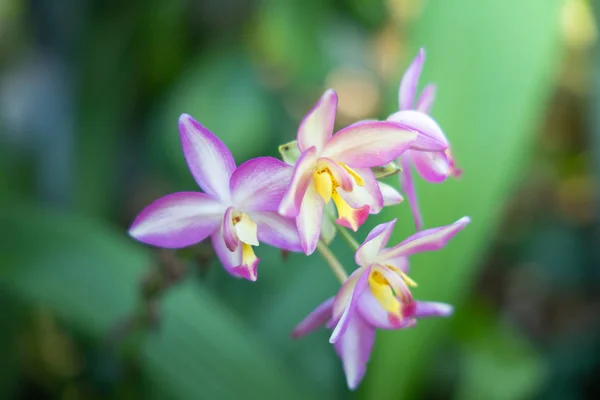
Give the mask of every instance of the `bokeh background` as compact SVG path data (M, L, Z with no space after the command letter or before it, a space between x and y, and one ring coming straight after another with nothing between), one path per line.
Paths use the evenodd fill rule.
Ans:
M600 61L597 26L598 6L587 0L68 0L0 0L0 399L459 399L598 399L600 395L600 249L598 180L600 175ZM298 122L328 86L339 92L338 128L363 118L383 118L397 108L397 87L402 73L421 46L428 52L422 83L434 81L439 89L433 113L449 137L464 176L438 185L417 184L427 227L443 225L469 214L474 221L441 252L412 257L416 298L454 303L457 312L451 319L422 321L412 330L379 333L365 381L355 394L347 391L341 367L324 329L295 342L288 337L295 324L339 286L319 256L288 255L261 245L258 283L229 278L203 244L180 252L159 251L136 243L125 234L134 216L153 199L170 192L196 189L180 150L177 122L179 114L188 112L223 139L239 162L258 155L275 155L278 144L294 139ZM355 236L361 241L372 225L396 217L400 220L393 241L414 232L407 204L400 204L371 219ZM352 256L340 237L331 246L349 270L353 267Z

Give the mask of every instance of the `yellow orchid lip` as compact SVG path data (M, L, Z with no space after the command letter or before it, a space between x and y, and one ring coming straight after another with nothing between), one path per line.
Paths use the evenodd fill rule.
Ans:
M368 282L369 284L369 289L381 306L388 314L389 319L395 323L402 321L410 312L410 308L412 304L412 296L408 288L414 281L401 271L396 268L392 269L387 266L378 266L374 267L370 274ZM392 284L385 275L383 268L387 269L391 273L398 273L407 286L399 288L398 284ZM407 280L412 283L410 285Z

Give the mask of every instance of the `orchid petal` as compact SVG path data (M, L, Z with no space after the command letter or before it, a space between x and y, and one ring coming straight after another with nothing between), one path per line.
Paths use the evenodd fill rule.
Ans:
M393 219L392 221L378 225L370 231L365 240L358 248L355 254L355 263L365 267L374 263L382 249L386 246L393 231L397 219Z
M407 196L417 231L421 230L423 226L423 220L418 203L416 192L414 185L411 168L412 168L409 158L413 151L411 151L400 157L398 161L402 167L402 171L400 175L400 183L402 190Z
M339 184L342 189L347 191L352 190L354 184L353 183L352 177L348 171L334 161L328 158L324 157L320 157L318 160L319 167L323 165L328 168L336 182Z
M316 308L295 327L290 336L295 339L310 333L322 325L323 325L331 318L334 299L334 297L331 297L323 302Z
M436 86L432 84L428 84L423 90L421 94L417 103L417 110L427 114L429 114L433 105L435 98L436 90Z
M362 295L357 306L358 312L363 319L371 325L381 329L392 330L412 327L416 324L416 320L412 317L408 317L401 319L395 318L391 318L388 312L381 305L375 296L367 289Z
M234 208L230 206L226 211L224 215L221 227L223 234L223 238L228 249L233 252L238 248L239 242L238 236L233 222L233 218Z
M341 358L347 382L349 390L355 390L362 380L366 371L366 365L369 360L375 337L375 329L356 314L354 314L350 319L347 325L347 329L340 339L335 344L336 351Z
M413 109L413 103L416 92L419 79L425 59L425 54L424 49L420 49L418 54L407 69L401 81L399 88L399 108L403 110Z
M383 199L383 206L391 206L399 204L404 200L403 196L392 186L382 182L378 181L378 183Z
M258 224L258 240L272 246L285 250L297 252L302 251L297 228L294 220L283 217L274 212L262 211L264 212L254 212L250 213L250 218Z
M338 100L336 92L332 89L328 89L304 118L298 127L297 138L299 148L302 152L311 147L315 147L319 153L325 145L331 137L333 132L337 105Z
M227 272L234 276L240 276L236 268L242 263L242 246L238 246L235 251L230 251L225 242L224 237L223 230L221 229L211 235L211 243L217 257Z
M447 317L451 315L454 310L453 306L445 303L437 302L423 302L417 301L414 316L418 318L433 317Z
M366 267L360 267L351 273L339 289L334 301L331 321L329 321L327 327L333 329L340 319L352 297L356 283L365 271Z
M401 129L417 132L418 134L415 140L411 145L411 149L426 151L443 151L449 147L448 140L439 126L436 121L426 114L422 112L413 110L405 110L394 113L388 117L387 122L394 123Z
M196 192L181 192L168 195L155 201L148 206L137 216L129 230L129 234L136 239L144 243L165 248L180 248L195 244L210 236L219 227L225 208L219 201L207 194Z
M341 130L332 137L325 147L321 155L343 163L352 168L368 168L387 164L398 156L411 146L418 136L414 130L403 127L394 122L382 121L383 122L360 121Z
M320 235L324 208L325 204L322 198L317 192L312 181L305 194L298 214L296 218L296 223L300 239L301 245L306 255L312 254L316 248Z
M411 158L417 171L427 182L434 183L442 183L446 178L452 174L452 170L449 163L449 161L444 152L431 152L411 151Z
M240 209L247 211L277 211L283 197L290 185L293 173L293 168L281 161L271 157L259 157L248 161L240 165L233 173L231 177L230 186L232 197L232 202Z
M336 236L337 230L336 226L334 222L335 218L335 208L334 203L330 202L331 203L326 204L324 210L324 216L322 220L321 234L320 239L328 246Z
M351 192L339 191L340 194L347 203L353 208L359 208L368 205L370 214L376 214L380 212L384 205L384 201L380 186L373 173L369 168L356 168L355 172L363 179L363 186L355 185Z
M371 271L371 267L367 267L357 280L348 303L340 319L337 323L329 340L332 343L336 343L338 340L346 331L351 318L355 315L355 311L358 300L368 286L368 279Z
M187 114L182 114L179 119L179 126L180 134L184 155L191 173L200 187L207 193L226 202L230 200L229 181L231 176L236 167L235 161L229 150L221 140L189 115Z
M290 185L282 200L278 210L281 215L290 218L296 217L300 211L301 205L306 192L312 179L313 173L316 167L316 155L317 153L316 148L312 147L302 153L295 167Z
M396 246L382 252L382 256L386 259L391 258L396 258L400 256L406 256L425 251L433 251L438 250L444 247L450 239L466 226L470 221L470 217L463 217L454 223L446 226L425 230L417 233L411 236Z

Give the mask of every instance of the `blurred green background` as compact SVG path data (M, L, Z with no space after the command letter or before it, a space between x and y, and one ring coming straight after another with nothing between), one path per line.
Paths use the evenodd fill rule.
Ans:
M0 399L456 399L596 399L600 397L600 239L598 182L600 175L600 60L595 3L583 0L128 0L0 0ZM443 225L469 214L474 221L441 252L412 257L416 298L454 303L457 311L451 319L421 321L415 330L379 332L365 381L355 394L347 391L341 367L324 329L298 341L289 340L289 331L314 307L337 290L337 282L319 256L290 255L285 261L277 250L261 246L258 283L230 279L202 244L179 252L158 251L138 244L125 234L135 215L155 198L174 191L196 190L181 153L177 125L178 114L188 112L223 139L239 162L260 155L275 155L278 144L294 139L297 123L328 86L339 92L338 128L363 118L383 118L397 108L398 79L421 46L428 52L422 83L433 80L439 87L433 114L449 136L463 176L436 186L417 182L426 227ZM400 204L373 218L355 235L360 241L375 223L399 217L396 241L414 232L407 204ZM350 271L353 257L339 237L331 246Z

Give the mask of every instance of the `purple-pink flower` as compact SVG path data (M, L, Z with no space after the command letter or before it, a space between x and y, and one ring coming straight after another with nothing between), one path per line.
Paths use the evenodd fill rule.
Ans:
M456 167L454 158L451 153L448 141L441 129L432 129L428 132L435 134L429 137L444 145L444 148L437 151L424 151L413 148L400 155L398 162L403 169L400 180L402 189L408 198L417 230L422 229L423 223L418 204L411 172L412 165L424 179L431 183L439 183L443 181L449 176L459 177L462 171ZM426 86L415 104L414 103L419 79L425 59L425 53L422 48L405 73L399 87L399 111L389 116L387 120L404 124L413 114L429 113L435 98L435 87L432 83Z
M319 306L300 323L292 333L292 337L298 337L306 334L324 324L333 329L330 339L342 361L349 389L355 389L363 378L374 341L376 328L387 329L400 329L415 326L417 318L436 316L449 316L453 310L452 306L443 303L414 301L409 288L416 285L408 276L408 256L419 252L439 250L444 247L450 239L471 221L467 216L450 225L418 232L394 247L386 248L396 220L379 225L372 230L355 254L355 261L359 266L344 283L336 296L328 299Z
M324 206L332 200L336 207L338 216L336 222L355 231L366 219L368 215L378 213L384 205L384 199L379 185L370 168L385 165L400 155L411 146L432 150L443 148L438 141L430 139L429 129L438 127L428 116L422 113L412 114L402 122L374 121L362 121L346 127L332 136L337 105L337 94L332 90L327 90L301 123L297 133L297 141L300 155L296 163L291 184L283 199L279 209L280 214L290 218L295 218L302 247L306 254L311 254L316 248L320 235Z
M237 167L229 150L221 140L186 113L179 118L179 128L184 155L191 173L204 193L196 192L181 192L168 195L153 202L138 215L129 231L130 235L143 243L166 248L180 248L195 244L210 236L216 254L226 270L233 275L253 281L257 279L257 265L259 261L252 248L261 242L290 251L302 251L294 221L278 214L277 210L285 192L290 184L294 168L272 157L261 157L250 160Z

